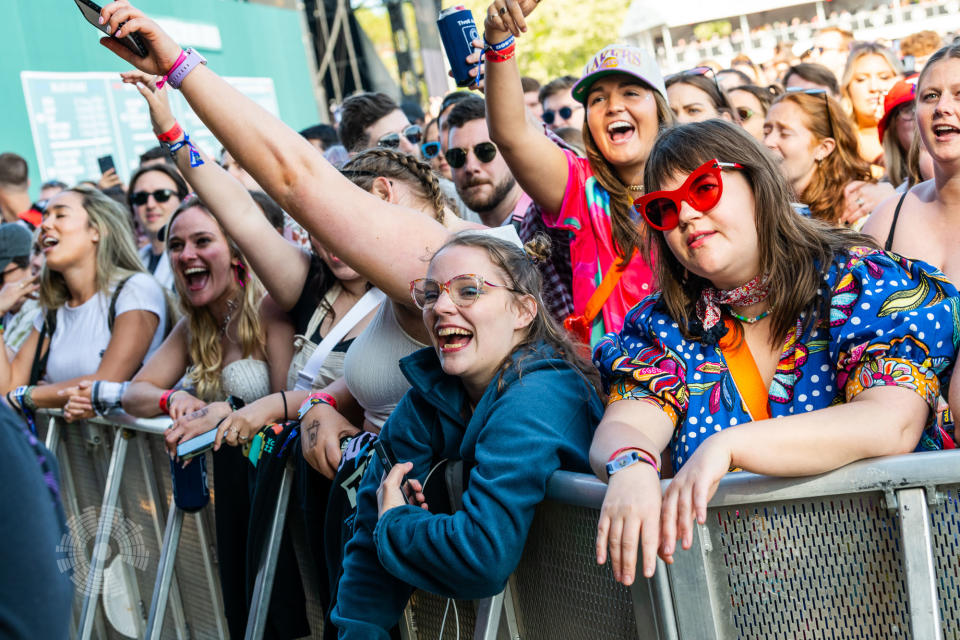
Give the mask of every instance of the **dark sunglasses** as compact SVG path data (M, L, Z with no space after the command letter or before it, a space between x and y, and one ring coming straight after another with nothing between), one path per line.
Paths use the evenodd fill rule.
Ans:
M830 108L829 107L829 99L828 92L824 89L818 89L814 88L806 89L799 87L787 88L784 94L795 94L800 93L813 96L822 96L830 130L830 137L836 139L834 124Z
M700 212L707 212L716 206L721 198L723 187L721 176L722 169L743 169L738 163L726 163L713 159L703 164L689 175L679 189L669 191L659 190L645 195L635 201L634 208L653 229L665 231L675 228L679 223L679 212L684 201Z
M151 194L157 203L165 203L172 197L176 195L175 191L168 189L160 189L152 192L142 191L134 192L131 197L131 201L133 205L140 206L146 205Z
M421 152L424 159L431 160L439 154L441 150L441 146L439 141L425 142L421 146Z
M411 144L418 145L422 139L422 128L418 125L410 125L400 133L392 133L386 134L378 139L377 146L391 149L395 149L399 148L400 142L400 137L401 133Z
M567 120L571 117L575 110L580 109L584 107L578 105L577 107L564 106L557 110L545 110L541 116L543 121L544 122L549 125L553 124L558 114L562 119Z
M482 142L473 147L473 153L480 162L485 164L490 162L497 156L497 146L492 142ZM455 147L447 150L445 157L449 165L455 169L461 169L466 163L469 149Z

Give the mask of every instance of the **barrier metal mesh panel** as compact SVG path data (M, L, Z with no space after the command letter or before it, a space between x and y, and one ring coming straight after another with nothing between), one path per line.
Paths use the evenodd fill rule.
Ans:
M523 640L549 639L590 640L630 638L638 637L630 590L615 582L609 566L597 566L595 554L596 527L600 511L547 501L539 506L519 565L514 574L514 596Z
M943 500L942 504L930 506L933 549L943 633L944 640L960 640L960 537L960 485L941 489Z
M906 591L902 576L900 533L895 512L887 510L882 494L862 494L710 511L709 528L713 549L705 554L713 581L713 609L737 638L864 639L910 638ZM684 606L683 594L676 594L679 608ZM703 608L711 603L688 603Z
M465 600L452 601L447 609L448 599L419 589L411 596L410 605L413 615L414 630L419 640L440 640L458 638L472 638L476 623L476 607L473 601ZM457 622L459 618L459 635L457 631ZM444 625L444 615L446 611L446 620ZM456 612L454 608L454 601L456 605Z
M160 544L153 523L154 510L160 509L161 526L165 521L172 496L168 459L160 437L138 433L129 441L117 506L124 518L111 534L108 564L119 553L128 567L127 574L136 582L132 586L138 596L137 607L145 625L160 554ZM69 457L78 512L74 513L66 496L64 502L72 535L65 545L84 549L88 560L92 549L101 508L109 457L112 453L114 428L97 425L61 425L60 455ZM190 636L196 638L219 638L207 576L204 570L195 517L189 514L185 516L176 563L176 573ZM148 466L156 481L162 504L156 506L143 474L137 440L146 439ZM167 607L162 638L176 638L171 609ZM104 629L109 638L124 639L107 621ZM75 605L81 600L84 587L76 586ZM208 465L209 482L212 487L212 471ZM207 539L213 542L212 525ZM217 590L220 586L215 572L214 578ZM70 562L84 562L75 556Z

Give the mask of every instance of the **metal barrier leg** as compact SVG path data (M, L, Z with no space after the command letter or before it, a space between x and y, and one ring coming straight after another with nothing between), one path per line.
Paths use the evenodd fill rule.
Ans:
M184 514L177 506L175 502L171 502L166 524L156 578L145 636L146 640L158 640L161 634L168 598L170 594L176 555L181 533Z
M681 550L678 545L673 564L668 566L658 559L657 568L658 574L667 576L669 584L666 594L673 594L687 602L703 603L698 607L688 607L674 608L673 595L668 609L666 603L657 603L665 613L665 621L672 620L677 638L694 638L706 640L718 640L723 637L736 637L723 633L721 617L725 610L713 597L710 587L708 560L708 554L712 552L709 530L706 526L694 525L693 546L688 550ZM637 618L638 629L642 629L650 621ZM661 582L655 588L663 595ZM675 613L667 617L666 612L672 609Z
M171 507L166 526L162 525L160 519L160 513L161 505L165 502L162 498L152 468L152 458L148 449L146 437L138 434L136 441L142 475L154 507L151 514L151 519L158 542L161 549L161 563L169 530L170 518L175 512L175 505L171 500ZM171 570L171 578L167 587L169 595L164 598L164 606L169 601L174 624L178 640L186 640L187 636L186 621L179 587L175 573ZM179 539L183 516L181 512L177 526L177 539ZM158 585L162 566L158 566ZM163 614L158 623L162 627L163 622ZM173 544L174 556L178 544ZM154 594L156 596L156 584Z
M269 605L285 520L293 478L293 466L289 460L284 469L266 548L262 554L259 568L257 573L245 636L245 640L256 640L262 637L265 628Z
M914 640L940 640L942 636L942 628L938 601L930 525L930 518L925 490L921 487L897 491L898 513L901 531L904 567L909 604L911 635Z
M48 421L48 427L45 440L45 445L48 450L56 456L57 450L60 440L60 429L58 421L55 417L51 416Z
M226 622L224 616L224 610L219 583L219 577L214 568L207 528L203 516L212 512L209 507L194 514L208 587L218 632L218 639L225 640L227 636Z
M496 640L499 628L500 620L504 604L505 590L494 596L479 601L477 605L477 617L474 635L474 640Z
M416 629L412 607L409 601L403 612L403 615L399 623L399 628L401 640L417 640L418 636Z
M116 506L118 500L121 477L126 456L128 442L124 428L116 429L113 452L110 462L95 542L86 583L82 610L81 614L80 635L81 640L88 640L92 635L103 579L103 573Z

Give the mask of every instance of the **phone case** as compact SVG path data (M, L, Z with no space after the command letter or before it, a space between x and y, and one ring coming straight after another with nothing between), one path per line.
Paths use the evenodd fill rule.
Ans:
M106 25L99 24L99 18L102 7L89 0L75 0L75 3L80 10L86 20L97 29L108 35ZM147 49L139 35L136 32L125 37L120 40L125 46L140 57L147 57Z
M189 459L211 449L216 439L217 429L215 428L184 442L178 445L177 450L177 455L183 460Z

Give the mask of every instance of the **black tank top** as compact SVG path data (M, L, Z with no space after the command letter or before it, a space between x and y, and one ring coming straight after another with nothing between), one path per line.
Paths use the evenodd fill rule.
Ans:
M899 215L906 196L909 190L904 192L898 202L887 238L884 247L884 251L892 251L892 248L896 225L897 225Z

